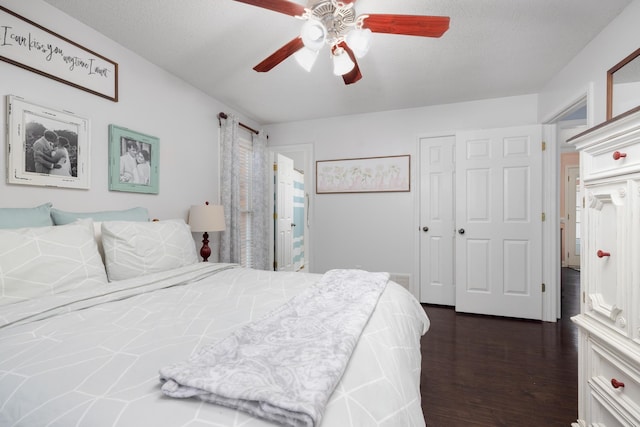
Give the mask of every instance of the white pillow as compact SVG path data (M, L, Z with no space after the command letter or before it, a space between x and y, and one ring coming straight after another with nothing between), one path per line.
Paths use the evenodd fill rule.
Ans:
M106 269L109 281L122 280L181 267L197 263L198 259L194 241L189 226L181 219L151 222L123 221L108 221L102 222L102 244L104 249Z
M36 227L0 230L0 306L40 296L57 294L83 286L94 285L103 285L107 283L105 269L98 251L94 236L92 220L82 220L75 223L61 226Z

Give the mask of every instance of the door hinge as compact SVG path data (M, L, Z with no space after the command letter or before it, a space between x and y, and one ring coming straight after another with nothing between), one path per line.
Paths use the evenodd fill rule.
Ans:
M546 291L546 287L545 283L542 283L541 286L542 293L545 293Z
M542 151L545 151L546 149L546 142L544 141L541 142L541 147Z
M546 214L543 212L541 215L541 219L543 222L546 221Z
M277 271L277 261L274 261L273 263L273 267L274 271Z
M277 220L277 213L274 213L273 215L273 219L276 220Z
M275 163L274 162L273 169L275 171L277 171L278 167L279 166Z

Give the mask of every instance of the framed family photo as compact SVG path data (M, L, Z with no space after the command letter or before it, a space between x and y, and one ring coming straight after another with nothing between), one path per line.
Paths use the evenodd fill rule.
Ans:
M47 107L29 102L15 95L8 95L7 100L7 120L8 126L7 149L7 183L17 184L84 189L88 189L90 184L89 163L90 156L89 129L90 121L71 112Z
M159 194L159 138L111 124L109 128L109 190L119 191L156 194Z

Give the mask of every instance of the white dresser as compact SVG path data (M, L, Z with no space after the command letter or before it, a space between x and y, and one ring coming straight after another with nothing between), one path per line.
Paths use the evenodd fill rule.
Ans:
M572 319L579 328L579 418L572 426L589 427L640 426L640 108L630 112L596 127L570 140L580 152L580 175L583 200L581 252L581 311Z

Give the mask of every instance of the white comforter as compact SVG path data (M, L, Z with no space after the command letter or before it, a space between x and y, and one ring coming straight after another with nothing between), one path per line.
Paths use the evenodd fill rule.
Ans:
M192 399L172 399L161 394L157 371L167 364L187 359L201 347L220 340L242 325L257 319L286 302L318 280L321 275L268 272L234 267L227 265L202 263L170 272L111 284L107 287L0 308L0 329L0 426L7 426L203 426L263 426L272 424L231 409ZM418 302L400 286L391 282L385 289L354 351L346 371L329 400L321 426L423 426L419 384L420 362L419 338L428 328L428 320Z

